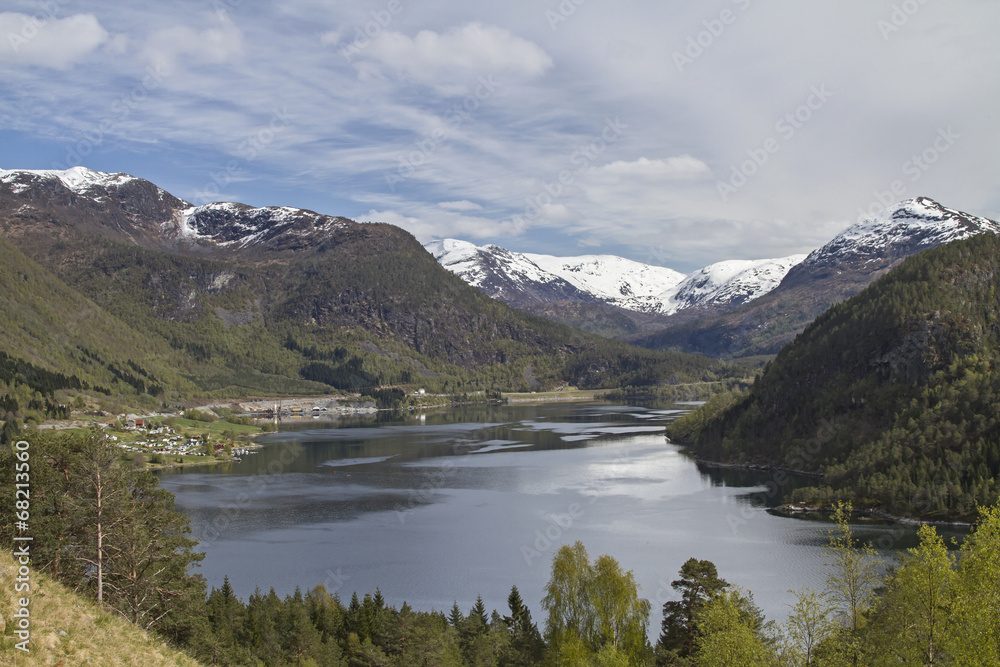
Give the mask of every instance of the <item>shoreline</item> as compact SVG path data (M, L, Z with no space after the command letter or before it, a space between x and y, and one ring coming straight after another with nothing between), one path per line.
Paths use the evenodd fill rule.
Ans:
M852 509L851 519L871 519L911 526L927 525L945 528L972 528L974 523L962 521L934 520L919 519L894 515L876 508L869 508L865 509ZM769 514L786 518L826 517L835 513L835 507L828 505L821 505L811 506L803 504L786 504L766 509Z
M852 519L871 519L912 526L927 525L946 528L970 528L975 525L971 522L955 520L928 520L895 515L878 508L866 508L864 509L852 509L851 515ZM693 455L696 465L712 469L727 469L761 473L778 473L811 479L820 482L825 474L782 467L757 464L746 464L726 463L706 460ZM826 517L833 514L836 509L831 505L814 505L786 503L781 505L767 508L767 512L773 515L788 518ZM689 449L689 445L671 441L668 437L666 442Z

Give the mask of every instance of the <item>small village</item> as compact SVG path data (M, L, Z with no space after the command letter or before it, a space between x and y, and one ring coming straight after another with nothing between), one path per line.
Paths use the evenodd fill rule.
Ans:
M372 414L376 411L374 403L367 401L342 402L333 397L309 398L262 399L243 402L210 404L176 413L132 414L113 415L99 412L88 413L86 421L74 421L73 427L97 426L107 433L110 440L118 445L124 452L145 458L147 467L157 468L212 464L239 461L244 457L255 454L261 445L254 440L256 436L277 430L279 422L309 419L335 419L342 415Z

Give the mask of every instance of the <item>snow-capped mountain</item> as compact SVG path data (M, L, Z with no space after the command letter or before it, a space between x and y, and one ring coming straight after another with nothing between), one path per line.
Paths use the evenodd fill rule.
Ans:
M717 263L687 276L669 268L649 265L610 255L567 257L512 252L496 245L478 246L465 241L447 239L429 243L425 246L443 266L489 295L519 307L554 301L573 301L608 305L638 313L668 315L692 306L740 304L763 295L778 285L790 268L804 259L805 255L769 260L736 260Z
M522 255L542 270L561 278L583 292L592 295L598 300L623 309L639 312L661 312L664 305L664 295L675 287L684 279L684 275L669 268L649 265L612 255L590 255L571 257L559 257L526 253Z
M670 294L671 307L667 309L669 313L695 306L728 305L737 305L754 300L776 288L791 268L805 259L807 255L800 254L778 259L754 260L731 260L718 262L693 273L684 279Z
M851 226L789 270L779 285L764 296L722 313L712 312L695 320L698 309L683 311L664 320L661 331L634 338L632 342L652 348L676 349L716 356L738 356L775 353L806 327L809 323L833 304L848 299L910 256L938 245L985 233L1000 234L1000 224L992 220L950 209L929 198L917 197L900 203Z
M24 221L45 220L45 212L68 209L78 224L100 228L105 232L161 247L175 246L207 252L266 248L273 251L293 250L315 244L355 223L345 218L322 215L311 211L290 207L254 207L238 203L215 203L197 206L174 196L146 180L123 173L102 173L79 166L64 170L0 170L0 203L16 203L16 217Z
M39 181L56 180L60 182L67 188L78 194L83 194L95 189L112 187L117 188L129 183L142 180L124 173L116 173L112 174L94 171L84 167L74 167L66 170L6 170L0 169L0 183L9 184L15 194L23 192Z
M1000 233L1000 226L997 222L944 207L934 200L924 197L919 197L903 201L873 217L865 219L851 226L828 243L810 254L807 259L808 266L835 263L846 258L854 260L859 258L876 259L905 250L928 248L985 232Z

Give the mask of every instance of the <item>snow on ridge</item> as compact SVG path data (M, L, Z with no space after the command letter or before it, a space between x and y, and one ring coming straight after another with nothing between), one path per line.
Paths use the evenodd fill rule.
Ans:
M344 222L337 218L287 206L254 207L236 202L215 202L198 206L193 206L178 212L173 223L177 231L176 238L194 241L208 241L220 246L235 245L241 249L282 233L287 233L299 236L308 236L315 233L327 233L344 227ZM216 232L204 232L198 216L219 212L226 216L226 224ZM304 219L311 219L311 227L296 228L295 223Z
M768 292L779 284L790 268L804 259L805 254L778 259L719 262L688 276L665 267L649 265L613 255L590 255L569 257L513 252L496 245L479 246L456 238L428 242L425 247L441 265L476 287L481 287L492 272L501 273L514 284L548 284L561 280L604 302L630 311L669 314L691 306L752 300Z
M782 258L755 260L727 260L710 265L690 275L677 287L661 295L668 305L664 312L671 314L679 310L696 305L711 305L750 301L766 294L778 286L790 269L806 259L807 255L797 254Z
M82 193L94 187L118 186L140 179L125 173L108 173L95 171L81 166L77 166L64 170L29 170L25 169L7 170L0 169L0 181L8 183L12 181L20 174L29 174L46 179L57 178L69 189L78 193ZM23 191L27 187L22 185L18 191Z
M988 219L963 213L946 207L927 197L916 197L899 203L852 225L822 247L810 254L807 262L821 262L847 254L874 254L889 247L915 241L920 245L938 245L967 238L983 232L1000 233L1000 224Z
M611 301L629 303L640 301L645 308L652 306L651 300L683 281L686 276L672 269L645 264L613 255L588 255L572 257L558 257L547 255L524 253L525 257L541 268L565 280L579 289Z

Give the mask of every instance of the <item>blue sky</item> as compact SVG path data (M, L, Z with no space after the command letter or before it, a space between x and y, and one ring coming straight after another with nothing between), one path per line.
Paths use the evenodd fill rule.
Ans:
M775 257L810 251L870 210L919 194L977 215L1000 218L998 98L1000 4L992 0L926 0L810 2L747 0L666 3L661 0L514 0L503 3L319 0L124 3L107 0L13 1L0 10L0 168L46 169L77 165L139 175L196 204L222 199L258 205L292 205L356 219L396 223L424 240L448 237L560 255L610 253L686 271L723 259Z

